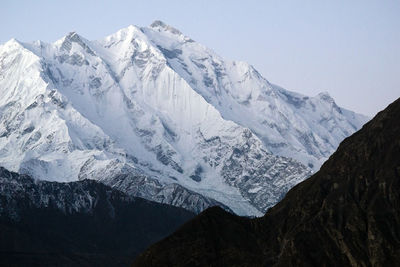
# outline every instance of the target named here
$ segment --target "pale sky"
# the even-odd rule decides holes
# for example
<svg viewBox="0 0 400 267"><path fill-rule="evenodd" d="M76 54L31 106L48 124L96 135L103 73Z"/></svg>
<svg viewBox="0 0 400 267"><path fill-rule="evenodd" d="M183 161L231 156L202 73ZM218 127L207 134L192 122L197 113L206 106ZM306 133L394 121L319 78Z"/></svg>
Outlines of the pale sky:
<svg viewBox="0 0 400 267"><path fill-rule="evenodd" d="M313 96L322 91L328 92L340 106L368 115L372 116L400 96L400 1L394 0L308 1L304 0L292 1L254 1L250 0L240 1L171 1L122 1L118 0L108 1L74 1L40 0L34 1L2 0L0 7L0 44L14 38L23 41L41 40L52 43L72 30L91 40L103 37L129 25L146 26L158 19L180 30L186 35L210 48L227 59L245 61L253 65L268 80L289 90Z"/></svg>

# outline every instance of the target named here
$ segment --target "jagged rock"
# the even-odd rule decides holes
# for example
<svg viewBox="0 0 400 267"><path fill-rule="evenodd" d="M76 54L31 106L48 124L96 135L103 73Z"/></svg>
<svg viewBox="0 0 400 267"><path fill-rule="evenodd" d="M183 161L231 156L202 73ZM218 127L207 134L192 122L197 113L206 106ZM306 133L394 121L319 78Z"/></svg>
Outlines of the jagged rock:
<svg viewBox="0 0 400 267"><path fill-rule="evenodd" d="M98 41L90 41L74 32L52 44L41 42L27 43L11 40L0 47L0 166L44 180L73 181L80 179L93 179L116 184L110 178L129 174L135 185L137 176L146 176L141 185L144 189L117 188L125 192L136 192L138 196L187 207L196 212L217 203L241 215L261 215L284 195L289 188L308 177L331 154L342 139L359 128L368 118L340 108L325 94L314 97L306 97L283 89L269 83L251 66L245 63L226 61L207 48L187 37L172 27L158 21L149 26L141 28L130 26ZM193 173L198 165L202 168L201 176ZM159 197L146 192L163 192ZM166 192L178 195L167 197Z"/></svg>

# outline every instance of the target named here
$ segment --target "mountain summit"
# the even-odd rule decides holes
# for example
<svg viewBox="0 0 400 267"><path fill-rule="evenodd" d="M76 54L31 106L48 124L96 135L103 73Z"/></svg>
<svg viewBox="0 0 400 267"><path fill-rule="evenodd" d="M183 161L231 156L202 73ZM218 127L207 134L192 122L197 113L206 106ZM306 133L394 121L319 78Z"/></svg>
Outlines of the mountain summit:
<svg viewBox="0 0 400 267"><path fill-rule="evenodd" d="M150 29L151 28L155 30L163 30L168 31L174 34L181 35L183 34L177 29L169 25L168 25L161 21L160 20L156 20L150 25Z"/></svg>
<svg viewBox="0 0 400 267"><path fill-rule="evenodd" d="M156 21L149 27L130 26L100 40L90 41L74 32L51 44L42 42L24 43L12 40L0 47L0 165L10 170L30 175L37 179L63 181L95 179L135 196L183 207L198 212L215 204L242 215L261 215L274 204L293 186L307 177L327 159L342 139L359 129L368 118L337 106L331 97L309 97L288 91L270 83L248 63L225 60L209 49L162 22Z"/></svg>

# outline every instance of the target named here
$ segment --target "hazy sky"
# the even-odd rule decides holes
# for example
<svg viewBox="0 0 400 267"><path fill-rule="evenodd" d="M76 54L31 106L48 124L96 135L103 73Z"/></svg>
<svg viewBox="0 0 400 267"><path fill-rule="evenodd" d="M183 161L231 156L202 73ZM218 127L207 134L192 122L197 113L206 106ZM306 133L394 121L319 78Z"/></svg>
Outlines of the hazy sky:
<svg viewBox="0 0 400 267"><path fill-rule="evenodd" d="M14 37L22 41L43 40L51 43L71 31L76 31L88 39L95 39L103 37L131 24L147 27L154 20L159 19L177 28L193 39L208 46L225 58L245 61L255 66L266 79L287 89L312 96L322 91L326 91L333 96L339 105L367 115L373 115L400 96L400 1L379 0L375 1L346 1L332 0L304 1L253 1L249 0L237 1L170 1L117 1L71 1L35 1L1 0L0 40L1 44Z"/></svg>

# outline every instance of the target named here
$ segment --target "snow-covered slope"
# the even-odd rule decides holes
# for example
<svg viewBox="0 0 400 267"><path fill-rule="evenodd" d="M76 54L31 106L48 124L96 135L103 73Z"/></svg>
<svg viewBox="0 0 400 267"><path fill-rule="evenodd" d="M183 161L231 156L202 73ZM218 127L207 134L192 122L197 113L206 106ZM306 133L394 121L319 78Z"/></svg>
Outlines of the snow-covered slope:
<svg viewBox="0 0 400 267"><path fill-rule="evenodd" d="M279 200L288 189L304 179L330 155L342 139L362 126L366 118L338 107L326 93L310 98L287 91L269 83L252 67L246 63L225 61L210 50L187 37L172 27L156 20L150 27L142 28L131 26L101 40L89 41L75 33L71 33L53 44L38 42L28 44L12 40L0 47L0 165L45 180L70 181L87 178L99 180L130 194L199 211L215 204L227 206L240 215L259 215Z"/></svg>
<svg viewBox="0 0 400 267"><path fill-rule="evenodd" d="M211 50L197 43L185 36L177 30L157 20L150 27L142 29L152 42L164 55L169 65L187 81L193 89L201 95L218 110L224 119L228 119L248 128L262 140L266 148L275 154L294 158L316 171L337 147L342 140L361 127L368 119L367 117L338 107L328 93L322 93L314 97L309 97L296 93L288 91L278 86L271 84L265 79L250 65L244 62L230 61L225 60L217 55Z"/></svg>

